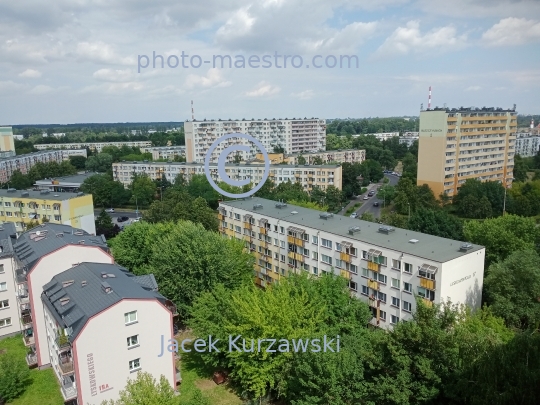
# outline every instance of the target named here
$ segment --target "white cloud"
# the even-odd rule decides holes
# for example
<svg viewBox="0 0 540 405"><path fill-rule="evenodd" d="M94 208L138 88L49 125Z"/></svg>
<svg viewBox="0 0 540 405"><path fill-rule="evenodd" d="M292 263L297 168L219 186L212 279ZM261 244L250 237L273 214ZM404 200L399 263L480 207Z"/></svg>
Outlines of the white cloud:
<svg viewBox="0 0 540 405"><path fill-rule="evenodd" d="M24 85L11 81L0 81L0 95L10 95L9 92L12 92L20 90L25 87L24 86Z"/></svg>
<svg viewBox="0 0 540 405"><path fill-rule="evenodd" d="M264 81L261 81L253 90L245 92L244 95L248 97L261 97L270 96L278 94L281 90L279 87L271 85L271 84Z"/></svg>
<svg viewBox="0 0 540 405"><path fill-rule="evenodd" d="M32 69L26 69L26 70L18 75L19 77L28 78L39 78L43 75L42 74L40 71Z"/></svg>
<svg viewBox="0 0 540 405"><path fill-rule="evenodd" d="M49 86L45 85L37 85L28 92L31 94L38 95L47 94L52 92L56 90L55 89Z"/></svg>
<svg viewBox="0 0 540 405"><path fill-rule="evenodd" d="M301 92L295 93L291 93L291 96L297 98L301 100L307 100L312 98L315 96L315 92L312 90L306 90Z"/></svg>
<svg viewBox="0 0 540 405"><path fill-rule="evenodd" d="M188 89L198 88L205 88L226 87L230 86L232 82L226 80L222 75L220 70L216 68L212 68L208 70L206 77L192 74L188 75L185 82L184 87Z"/></svg>
<svg viewBox="0 0 540 405"><path fill-rule="evenodd" d="M540 22L523 18L518 18L511 17L502 19L485 32L483 33L482 38L487 44L494 46L500 46L519 45L530 42L540 41Z"/></svg>
<svg viewBox="0 0 540 405"><path fill-rule="evenodd" d="M420 53L428 51L447 51L462 48L466 43L466 35L458 36L455 28L451 26L447 26L434 29L423 35L420 30L420 25L418 21L409 21L405 27L398 27L385 41L378 49L375 54L377 56L386 56L405 55L411 53Z"/></svg>
<svg viewBox="0 0 540 405"><path fill-rule="evenodd" d="M127 95L135 93L141 93L142 90L145 90L145 85L141 83L135 82L122 82L118 83L104 83L100 85L93 85L84 87L81 91L81 93L94 93L98 94L119 95Z"/></svg>
<svg viewBox="0 0 540 405"><path fill-rule="evenodd" d="M482 87L475 85L477 86L469 86L469 87L464 90L466 91L478 91L482 89Z"/></svg>
<svg viewBox="0 0 540 405"><path fill-rule="evenodd" d="M94 78L101 81L114 82L128 82L133 81L134 77L133 72L129 69L122 70L106 69L101 69L94 72L93 75Z"/></svg>
<svg viewBox="0 0 540 405"><path fill-rule="evenodd" d="M114 64L133 65L136 61L130 57L121 57L117 55L113 48L109 45L100 41L97 42L81 42L77 44L76 53L79 58L83 60L99 63Z"/></svg>

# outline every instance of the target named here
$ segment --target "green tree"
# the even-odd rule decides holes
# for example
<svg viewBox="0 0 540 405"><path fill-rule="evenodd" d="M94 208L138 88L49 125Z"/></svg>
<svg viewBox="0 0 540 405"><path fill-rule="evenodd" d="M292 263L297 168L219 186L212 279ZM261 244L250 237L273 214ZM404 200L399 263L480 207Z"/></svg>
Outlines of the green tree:
<svg viewBox="0 0 540 405"><path fill-rule="evenodd" d="M402 177L399 181L395 188L395 195L393 200L396 208L397 212L403 215L408 215L409 211L412 212L417 208L419 204L419 200L418 196L417 187L413 182L411 178L407 177Z"/></svg>
<svg viewBox="0 0 540 405"><path fill-rule="evenodd" d="M463 240L463 225L461 220L449 214L445 211L438 209L419 208L412 214L407 227L408 229L436 236L457 240Z"/></svg>
<svg viewBox="0 0 540 405"><path fill-rule="evenodd" d="M0 355L0 401L11 402L25 392L26 388L31 384L30 376L30 372L23 358L22 358L15 353L9 352Z"/></svg>
<svg viewBox="0 0 540 405"><path fill-rule="evenodd" d="M404 157L402 161L403 168L402 177L410 178L412 182L416 184L417 180L417 171L418 167L417 162L417 156L415 156L411 153L407 153Z"/></svg>
<svg viewBox="0 0 540 405"><path fill-rule="evenodd" d="M371 222L375 222L375 218L373 214L369 212L364 212L360 217L360 219L366 221Z"/></svg>
<svg viewBox="0 0 540 405"><path fill-rule="evenodd" d="M495 315L505 319L508 326L524 329L537 328L540 324L540 257L535 251L528 250L514 252L501 262L495 263L490 266L488 274L485 279L484 286L487 302Z"/></svg>
<svg viewBox="0 0 540 405"><path fill-rule="evenodd" d="M179 221L174 225L141 223L132 225L119 234L114 240L112 246L113 255L119 264L127 266L136 262L137 266L129 267L137 274L154 274L163 295L174 301L178 308L179 314L184 318L189 316L192 303L202 292L211 290L218 284L222 284L229 288L236 288L243 284L252 282L254 257L244 251L244 242L226 239L216 232L205 230L202 225L186 221ZM153 240L148 240L150 232ZM155 229L161 230L158 235ZM133 258L134 254L140 258Z"/></svg>
<svg viewBox="0 0 540 405"><path fill-rule="evenodd" d="M78 170L84 170L86 167L86 162L87 158L83 156L70 156L69 159L72 165Z"/></svg>
<svg viewBox="0 0 540 405"><path fill-rule="evenodd" d="M208 203L211 208L216 209L218 205L219 195L217 191L211 186L207 178L204 174L192 175L191 179L187 185L186 189L189 194L195 198L200 197L204 198Z"/></svg>
<svg viewBox="0 0 540 405"><path fill-rule="evenodd" d="M312 161L312 164L315 165L322 165L323 163L323 161L321 157L319 156L315 156Z"/></svg>
<svg viewBox="0 0 540 405"><path fill-rule="evenodd" d="M340 209L343 202L345 198L342 191L334 186L328 186L326 190L326 195L325 204L327 204L330 210L334 211Z"/></svg>
<svg viewBox="0 0 540 405"><path fill-rule="evenodd" d="M300 154L297 159L299 165L305 165L306 163L306 161L305 156L304 158L302 154Z"/></svg>
<svg viewBox="0 0 540 405"><path fill-rule="evenodd" d="M120 229L117 224L113 224L112 220L109 214L103 209L100 213L95 222L96 230L96 235L104 235L107 239L111 238L115 236L119 233Z"/></svg>
<svg viewBox="0 0 540 405"><path fill-rule="evenodd" d="M395 196L395 187L390 185L384 185L378 190L377 194L377 198L382 199L385 206L391 203L393 200Z"/></svg>
<svg viewBox="0 0 540 405"><path fill-rule="evenodd" d="M96 206L105 207L120 206L126 204L129 200L131 195L130 191L125 189L121 183L117 181L113 181L109 175L105 174L96 174L85 179L81 185L80 189L85 193L92 194L95 207Z"/></svg>
<svg viewBox="0 0 540 405"><path fill-rule="evenodd" d="M514 163L513 174L516 181L521 182L525 182L527 179L527 172L529 168L528 167L525 161L520 155L516 154L514 157Z"/></svg>
<svg viewBox="0 0 540 405"><path fill-rule="evenodd" d="M17 169L12 174L12 175L9 180L9 186L10 188L14 188L18 190L24 190L32 186L33 184L27 176L21 173L21 171Z"/></svg>
<svg viewBox="0 0 540 405"><path fill-rule="evenodd" d="M484 246L486 249L486 267L495 262L501 261L507 258L512 252L527 250L534 250L538 244L539 238L539 229L533 219L516 216L511 214L500 217L486 220L482 222L474 221L465 221L463 228L463 232L467 241Z"/></svg>
<svg viewBox="0 0 540 405"><path fill-rule="evenodd" d="M112 167L113 160L113 156L110 154L102 152L95 156L91 156L87 158L86 165L86 169L93 172L105 172Z"/></svg>
<svg viewBox="0 0 540 405"><path fill-rule="evenodd" d="M159 382L149 373L145 372L138 372L136 379L127 379L127 384L124 390L120 391L118 400L103 401L101 405L180 405L180 397L176 397L174 390L165 376L161 375Z"/></svg>
<svg viewBox="0 0 540 405"><path fill-rule="evenodd" d="M133 175L132 182L130 185L130 189L132 194L131 198L132 202L137 204L142 207L147 206L152 202L156 193L156 186L155 184L146 173L141 174L135 173Z"/></svg>
<svg viewBox="0 0 540 405"><path fill-rule="evenodd" d="M197 388L195 388L190 399L184 402L181 402L181 405L212 405L212 402L208 397L204 396L201 390Z"/></svg>

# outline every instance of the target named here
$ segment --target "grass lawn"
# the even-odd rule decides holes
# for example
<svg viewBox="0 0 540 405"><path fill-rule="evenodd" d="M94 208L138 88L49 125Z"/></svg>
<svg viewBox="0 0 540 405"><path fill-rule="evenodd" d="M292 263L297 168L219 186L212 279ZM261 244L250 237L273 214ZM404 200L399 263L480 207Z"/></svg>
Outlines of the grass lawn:
<svg viewBox="0 0 540 405"><path fill-rule="evenodd" d="M23 394L8 405L62 405L64 402L57 379L52 369L47 369L43 370L33 369L30 373L31 382ZM4 350L15 353L21 358L24 363L27 350L22 341L21 335L1 340L0 341L0 351Z"/></svg>
<svg viewBox="0 0 540 405"><path fill-rule="evenodd" d="M241 405L243 402L232 390L227 384L216 385L212 380L213 370L207 368L201 360L200 356L205 354L197 353L193 351L190 353L181 353L181 360L177 361L181 369L182 381L179 387L181 399L190 400L196 388L200 389L204 395L210 399L212 405ZM179 341L189 338L193 339L193 335L188 332L184 332L175 338Z"/></svg>

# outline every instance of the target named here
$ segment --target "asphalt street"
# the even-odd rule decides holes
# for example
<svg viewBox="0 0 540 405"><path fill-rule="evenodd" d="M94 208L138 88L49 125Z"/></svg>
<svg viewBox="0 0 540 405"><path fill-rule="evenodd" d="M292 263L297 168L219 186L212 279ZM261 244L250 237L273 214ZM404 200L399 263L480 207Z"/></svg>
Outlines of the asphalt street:
<svg viewBox="0 0 540 405"><path fill-rule="evenodd" d="M373 197L370 197L366 200L362 199L369 194L367 193L372 189L376 191L378 187L384 184L381 182L376 184L372 184L368 187L368 191L364 194L357 197L357 201L364 203L356 212L359 218L364 212L368 212L374 215L375 218L380 218L381 213L381 209L383 206L383 200L376 197L376 192ZM399 182L399 177L394 175L388 174L383 175L389 179L389 185L395 186ZM375 207L372 203L379 202L379 206Z"/></svg>
<svg viewBox="0 0 540 405"><path fill-rule="evenodd" d="M120 209L115 209L115 213L109 213L112 219L113 223L120 225L118 226L124 225L130 223L132 219L134 219L138 217L141 217L141 213L137 214L133 211L123 211ZM118 222L118 218L125 216L129 218L131 220L127 221L123 222ZM95 217L99 216L100 212L101 214L101 209L95 209L94 212Z"/></svg>

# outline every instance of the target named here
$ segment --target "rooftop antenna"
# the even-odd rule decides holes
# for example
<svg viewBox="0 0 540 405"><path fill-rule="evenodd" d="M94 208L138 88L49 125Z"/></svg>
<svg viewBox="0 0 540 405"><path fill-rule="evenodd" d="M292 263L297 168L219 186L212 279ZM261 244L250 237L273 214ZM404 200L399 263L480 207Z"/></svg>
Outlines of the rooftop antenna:
<svg viewBox="0 0 540 405"><path fill-rule="evenodd" d="M431 109L431 105L432 93L432 88L433 87L429 86L429 90L428 105L428 110Z"/></svg>
<svg viewBox="0 0 540 405"><path fill-rule="evenodd" d="M534 118L532 118L531 121L530 128L533 129L534 127Z"/></svg>
<svg viewBox="0 0 540 405"><path fill-rule="evenodd" d="M423 103L421 103L420 110L423 111Z"/></svg>
<svg viewBox="0 0 540 405"><path fill-rule="evenodd" d="M194 118L194 113L193 100L191 100L191 105L192 121L196 120Z"/></svg>

